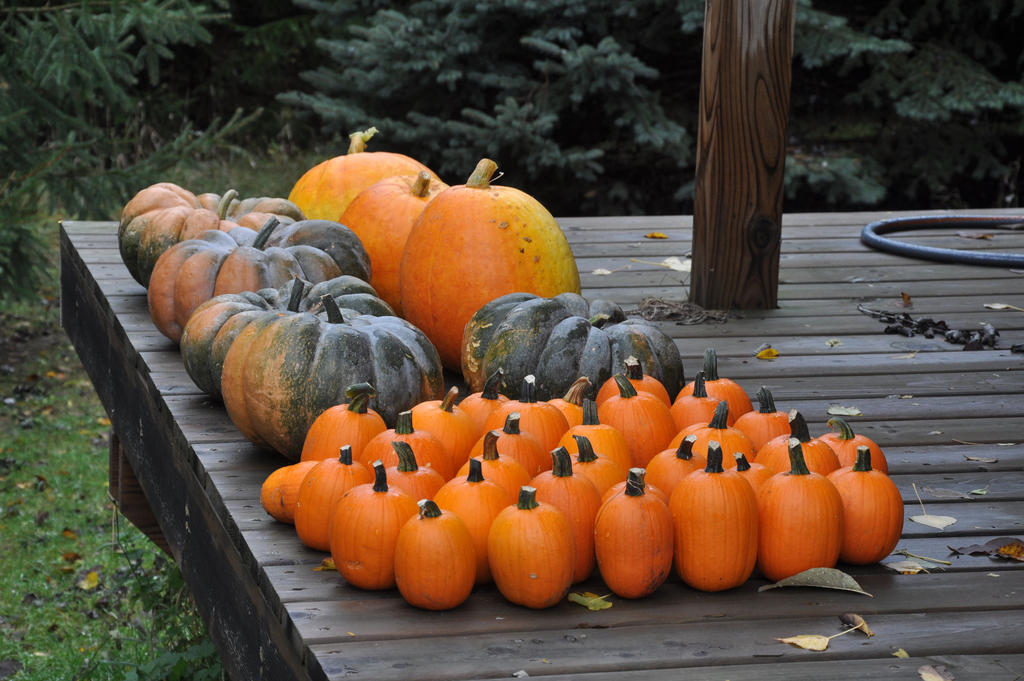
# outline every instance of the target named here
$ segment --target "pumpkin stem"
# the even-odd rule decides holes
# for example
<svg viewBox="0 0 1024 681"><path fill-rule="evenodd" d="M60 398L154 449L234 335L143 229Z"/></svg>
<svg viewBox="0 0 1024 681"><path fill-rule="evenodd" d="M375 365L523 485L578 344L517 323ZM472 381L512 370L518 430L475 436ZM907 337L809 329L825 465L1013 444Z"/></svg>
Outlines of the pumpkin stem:
<svg viewBox="0 0 1024 681"><path fill-rule="evenodd" d="M597 460L597 456L590 441L587 437L580 435L573 435L578 447L577 463L585 463Z"/></svg>
<svg viewBox="0 0 1024 681"><path fill-rule="evenodd" d="M692 460L692 449L697 439L696 435L692 434L687 436L682 440L677 448L675 455L677 459Z"/></svg>
<svg viewBox="0 0 1024 681"><path fill-rule="evenodd" d="M346 388L345 395L349 399L348 410L359 414L363 414L367 413L369 399L378 396L375 388L368 382L353 384Z"/></svg>
<svg viewBox="0 0 1024 681"><path fill-rule="evenodd" d="M339 450L339 462L344 465L353 465L352 453L352 449L351 445L342 445Z"/></svg>
<svg viewBox="0 0 1024 681"><path fill-rule="evenodd" d="M292 281L292 286L287 307L288 312L298 312L302 298L305 293L305 289L307 282L296 276Z"/></svg>
<svg viewBox="0 0 1024 681"><path fill-rule="evenodd" d="M705 473L724 473L723 462L723 455L720 443L712 440L708 442L707 461L705 469Z"/></svg>
<svg viewBox="0 0 1024 681"><path fill-rule="evenodd" d="M354 132L349 135L350 139L350 144L347 153L351 154L364 152L368 142L379 130L375 127L371 127L366 130Z"/></svg>
<svg viewBox="0 0 1024 681"><path fill-rule="evenodd" d="M564 447L559 447L551 451L553 464L552 473L554 477L571 477L573 474L570 456L568 450Z"/></svg>
<svg viewBox="0 0 1024 681"><path fill-rule="evenodd" d="M431 178L429 174L425 171L420 171L417 176L411 189L413 196L420 198L424 198L429 195Z"/></svg>
<svg viewBox="0 0 1024 681"><path fill-rule="evenodd" d="M395 431L395 435L405 435L412 434L414 431L412 413L410 409L399 413L396 420Z"/></svg>
<svg viewBox="0 0 1024 681"><path fill-rule="evenodd" d="M788 441L789 454L791 466L791 470L786 474L791 475L809 475L810 472L807 466L803 455L801 441L795 437L791 437Z"/></svg>
<svg viewBox="0 0 1024 681"><path fill-rule="evenodd" d="M870 448L864 445L859 445L856 450L857 454L856 460L852 469L854 472L867 472L872 470L871 453Z"/></svg>
<svg viewBox="0 0 1024 681"><path fill-rule="evenodd" d="M499 387L503 379L504 373L500 367L488 377L483 386L481 397L485 399L492 400L498 399L499 395Z"/></svg>
<svg viewBox="0 0 1024 681"><path fill-rule="evenodd" d="M759 412L763 414L770 414L777 411L773 396L770 390L766 386L762 386L758 392L757 397L759 404Z"/></svg>
<svg viewBox="0 0 1024 681"><path fill-rule="evenodd" d="M642 367L639 361L636 357L631 355L625 359L624 364L626 372L625 371L627 377L632 380L643 380L643 372Z"/></svg>
<svg viewBox="0 0 1024 681"><path fill-rule="evenodd" d="M629 469L626 483L624 491L627 496L637 497L645 494L645 469L637 467Z"/></svg>
<svg viewBox="0 0 1024 681"><path fill-rule="evenodd" d="M582 425L593 426L600 425L596 402L592 399L588 398L584 398L581 405L583 410L582 419Z"/></svg>
<svg viewBox="0 0 1024 681"><path fill-rule="evenodd" d="M728 427L729 406L727 401L721 400L717 405L712 419L708 426L709 428L722 430Z"/></svg>
<svg viewBox="0 0 1024 681"><path fill-rule="evenodd" d="M750 463L742 452L738 452L733 455L736 461L736 468L738 472L744 472L751 469Z"/></svg>
<svg viewBox="0 0 1024 681"><path fill-rule="evenodd" d="M440 409L451 414L453 411L453 407L459 394L459 390L457 386L452 386L445 395L440 404Z"/></svg>
<svg viewBox="0 0 1024 681"><path fill-rule="evenodd" d="M626 376L622 374L615 374L613 377L618 387L620 397L626 399L636 397L638 394L635 388Z"/></svg>
<svg viewBox="0 0 1024 681"><path fill-rule="evenodd" d="M469 471L467 477L467 482L476 483L483 482L485 478L484 479L482 468L482 463L480 459L474 458L469 458Z"/></svg>
<svg viewBox="0 0 1024 681"><path fill-rule="evenodd" d="M498 167L496 162L487 158L483 158L478 163L473 172L467 181L465 186L480 189L485 189L489 188L491 179Z"/></svg>
<svg viewBox="0 0 1024 681"><path fill-rule="evenodd" d="M586 376L581 376L572 383L563 397L566 402L582 407L582 403L584 399L584 395L592 386L590 379Z"/></svg>
<svg viewBox="0 0 1024 681"><path fill-rule="evenodd" d="M536 488L528 485L523 485L520 490L517 504L517 508L521 510L531 510L535 508L539 505L536 499Z"/></svg>
<svg viewBox="0 0 1024 681"><path fill-rule="evenodd" d="M276 216L271 216L264 224L261 228L251 246L261 251L265 246L275 228L281 223Z"/></svg>
<svg viewBox="0 0 1024 681"><path fill-rule="evenodd" d="M827 425L838 433L838 438L842 440L851 440L854 438L855 434L850 424L840 417L834 416L827 421Z"/></svg>
<svg viewBox="0 0 1024 681"><path fill-rule="evenodd" d="M695 376L692 396L699 398L707 398L708 394L706 388L705 376L703 371L698 371Z"/></svg>
<svg viewBox="0 0 1024 681"><path fill-rule="evenodd" d="M227 217L231 204L238 196L238 192L234 189L230 189L221 197L216 210L219 219L223 220Z"/></svg>
<svg viewBox="0 0 1024 681"><path fill-rule="evenodd" d="M422 499L417 502L419 509L419 518L435 518L440 517L442 513L441 510L433 500L429 499Z"/></svg>
<svg viewBox="0 0 1024 681"><path fill-rule="evenodd" d="M718 370L717 353L715 349L708 347L704 353L704 362L703 369L705 376L705 381L712 381L719 380Z"/></svg>
<svg viewBox="0 0 1024 681"><path fill-rule="evenodd" d="M534 375L531 374L524 377L519 402L524 403L537 403L536 390L536 380Z"/></svg>
<svg viewBox="0 0 1024 681"><path fill-rule="evenodd" d="M491 430L486 433L484 437L483 449L481 457L484 460L495 460L499 458L499 454L497 446L498 440L502 433L501 431L495 430Z"/></svg>
<svg viewBox="0 0 1024 681"><path fill-rule="evenodd" d="M333 324L339 324L346 323L343 314L336 301L331 295L325 294L320 300L327 314L327 322Z"/></svg>
<svg viewBox="0 0 1024 681"><path fill-rule="evenodd" d="M521 416L519 412L512 412L507 415L502 432L512 435L520 435L520 422Z"/></svg>
<svg viewBox="0 0 1024 681"><path fill-rule="evenodd" d="M791 436L802 442L809 442L811 438L806 420L799 411L794 410L790 415Z"/></svg>
<svg viewBox="0 0 1024 681"><path fill-rule="evenodd" d="M373 464L375 479L372 490L377 493L383 493L388 491L389 489L387 482L386 470L381 460L377 459Z"/></svg>
<svg viewBox="0 0 1024 681"><path fill-rule="evenodd" d="M394 450L398 456L399 462L397 468L400 472L415 472L420 470L412 448L407 442L395 440L391 443Z"/></svg>

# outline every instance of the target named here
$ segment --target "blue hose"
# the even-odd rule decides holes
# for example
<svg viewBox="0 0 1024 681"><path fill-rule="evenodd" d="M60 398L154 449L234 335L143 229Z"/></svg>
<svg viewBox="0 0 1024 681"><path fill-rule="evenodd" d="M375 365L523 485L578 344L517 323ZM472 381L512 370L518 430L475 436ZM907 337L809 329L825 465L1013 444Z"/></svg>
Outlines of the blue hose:
<svg viewBox="0 0 1024 681"><path fill-rule="evenodd" d="M1004 227L1010 225L1024 225L1024 216L958 215L940 215L898 218L876 221L865 226L861 233L861 242L872 248L913 258L953 263L1005 267L1024 267L1024 254L1015 254L939 248L910 244L881 236L893 232L920 229L979 227Z"/></svg>

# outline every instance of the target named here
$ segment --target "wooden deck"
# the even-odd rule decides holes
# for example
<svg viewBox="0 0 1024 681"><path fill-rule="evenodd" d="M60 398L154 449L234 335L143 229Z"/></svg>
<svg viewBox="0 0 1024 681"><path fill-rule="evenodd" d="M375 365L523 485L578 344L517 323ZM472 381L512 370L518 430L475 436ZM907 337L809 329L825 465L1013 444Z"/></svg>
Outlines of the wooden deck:
<svg viewBox="0 0 1024 681"><path fill-rule="evenodd" d="M871 251L858 243L859 230L881 214L786 214L784 221L778 310L742 313L724 322L693 325L659 322L678 342L690 379L706 346L718 349L721 373L740 381L751 395L763 384L773 391L779 408L803 410L815 435L823 431L829 405L856 406L864 415L847 419L882 445L910 516L921 513L914 486L930 514L954 516L958 522L941 531L907 520L899 549L952 562L949 566L923 562L930 571L906 576L881 566L845 567L873 597L825 589L756 589L767 582L756 576L741 588L718 594L697 593L673 578L650 598L594 612L568 602L542 612L509 605L493 587L478 589L462 607L444 614L421 611L406 605L396 592L364 592L347 586L337 573L313 570L325 555L302 547L291 527L275 523L259 506L259 484L283 459L244 442L222 409L192 386L175 347L153 329L144 294L119 261L114 223L65 222L61 228L63 322L110 416L115 433L211 629L232 678L420 680L544 677L550 681L606 681L625 679L917 679L920 665L942 665L957 679L1016 679L1024 676L1024 563L951 553L950 549L1005 536L1024 537L1024 354L1010 353L1010 345L1024 343L1024 312L984 308L989 302L1024 307L1024 271L923 262ZM608 297L631 309L647 296L684 301L686 274L656 264L690 251L691 223L688 217L561 219L576 254L586 296ZM859 305L945 320L951 327L975 330L985 321L1000 330L999 348L968 352L941 339L884 334L884 324L858 311ZM951 231L914 232L906 240L940 247L1005 249L1024 254L1024 234L990 230L993 239L967 239ZM780 636L838 633L843 612L863 615L876 635L868 638L856 632L832 640L826 652L805 651L776 641ZM753 357L764 342L780 351L775 361ZM596 578L573 590L608 593ZM661 231L668 239L644 238Z"/></svg>

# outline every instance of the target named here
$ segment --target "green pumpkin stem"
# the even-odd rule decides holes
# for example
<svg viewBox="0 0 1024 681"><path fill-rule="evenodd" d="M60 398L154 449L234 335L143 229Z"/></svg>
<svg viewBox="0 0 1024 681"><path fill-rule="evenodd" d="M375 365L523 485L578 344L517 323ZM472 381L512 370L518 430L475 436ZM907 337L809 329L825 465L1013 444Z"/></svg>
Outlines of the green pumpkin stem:
<svg viewBox="0 0 1024 681"><path fill-rule="evenodd" d="M229 189L219 200L216 212L220 220L225 220L229 212L231 204L238 196L238 192L234 189Z"/></svg>
<svg viewBox="0 0 1024 681"><path fill-rule="evenodd" d="M489 188L491 179L498 167L496 162L486 158L482 158L477 165L465 184L468 187L480 189L485 189Z"/></svg>
<svg viewBox="0 0 1024 681"><path fill-rule="evenodd" d="M419 518L435 518L440 517L442 513L441 510L433 500L429 499L422 499L417 502L419 509Z"/></svg>
<svg viewBox="0 0 1024 681"><path fill-rule="evenodd" d="M551 452L553 465L551 474L555 477L571 477L573 474L571 459L569 452L565 447L558 447Z"/></svg>
<svg viewBox="0 0 1024 681"><path fill-rule="evenodd" d="M536 388L536 381L535 376L531 374L524 377L521 389L521 394L518 401L521 403L537 403Z"/></svg>
<svg viewBox="0 0 1024 681"><path fill-rule="evenodd" d="M407 442L395 440L391 444L398 457L399 461L397 469L402 472L415 472L420 470L412 448Z"/></svg>
<svg viewBox="0 0 1024 681"><path fill-rule="evenodd" d="M440 404L440 409L448 413L452 413L455 402L459 394L459 390L457 386L452 386L445 395Z"/></svg>
<svg viewBox="0 0 1024 681"><path fill-rule="evenodd" d="M864 445L859 445L856 450L857 456L852 470L856 472L867 472L872 470L871 453L870 448Z"/></svg>
<svg viewBox="0 0 1024 681"><path fill-rule="evenodd" d="M484 460L495 460L499 458L499 454L497 444L502 432L497 430L491 430L486 433L484 437L483 449L481 457Z"/></svg>
<svg viewBox="0 0 1024 681"><path fill-rule="evenodd" d="M733 455L736 461L736 470L739 472L744 472L751 469L750 463L742 452L738 452Z"/></svg>
<svg viewBox="0 0 1024 681"><path fill-rule="evenodd" d="M587 437L580 435L572 435L577 444L578 449L577 462L581 463L585 463L597 460L597 456L590 441Z"/></svg>
<svg viewBox="0 0 1024 681"><path fill-rule="evenodd" d="M271 216L262 226L252 244L252 247L258 250L262 250L265 246L275 228L281 223L276 216Z"/></svg>
<svg viewBox="0 0 1024 681"><path fill-rule="evenodd" d="M615 374L613 377L619 390L619 396L625 399L636 397L638 394L635 388L626 376L622 374Z"/></svg>
<svg viewBox="0 0 1024 681"><path fill-rule="evenodd" d="M799 411L794 411L790 416L789 422L790 424L792 437L797 439L801 442L809 442L811 439L808 426L804 417Z"/></svg>
<svg viewBox="0 0 1024 681"><path fill-rule="evenodd" d="M592 399L588 398L584 398L582 402L582 425L593 426L600 424L596 402Z"/></svg>
<svg viewBox="0 0 1024 681"><path fill-rule="evenodd" d="M637 358L631 355L625 359L624 363L626 376L630 379L639 381L643 379L643 371L642 366Z"/></svg>
<svg viewBox="0 0 1024 681"><path fill-rule="evenodd" d="M344 317L335 299L330 295L325 295L321 297L321 302L327 314L327 321L331 324L340 324L345 323Z"/></svg>
<svg viewBox="0 0 1024 681"><path fill-rule="evenodd" d="M344 465L353 465L352 450L351 445L342 445L339 450L339 462Z"/></svg>
<svg viewBox="0 0 1024 681"><path fill-rule="evenodd" d="M539 504L536 499L536 488L528 485L523 485L519 492L517 508L521 510L531 510L537 508Z"/></svg>
<svg viewBox="0 0 1024 681"><path fill-rule="evenodd" d="M347 154L361 153L365 151L366 145L369 141L379 130L375 127L371 127L366 130L354 132L349 135L350 143Z"/></svg>
<svg viewBox="0 0 1024 681"><path fill-rule="evenodd" d="M521 416L519 412L511 412L506 417L502 432L512 435L518 435L521 433L520 428L520 422Z"/></svg>
<svg viewBox="0 0 1024 681"><path fill-rule="evenodd" d="M856 436L850 424L840 417L834 416L827 421L827 425L832 429L838 433L838 438L842 440L851 440Z"/></svg>
<svg viewBox="0 0 1024 681"><path fill-rule="evenodd" d="M361 382L363 383L352 384L346 388L345 394L349 401L348 406L348 410L359 414L363 414L367 413L369 400L378 395L375 389L369 382Z"/></svg>
<svg viewBox="0 0 1024 681"><path fill-rule="evenodd" d="M777 410L772 393L766 386L762 386L757 393L757 397L759 404L759 412L763 414L770 414L776 412Z"/></svg>
<svg viewBox="0 0 1024 681"><path fill-rule="evenodd" d="M724 473L723 462L723 453L720 443L716 441L708 441L707 462L704 471L707 473Z"/></svg>
<svg viewBox="0 0 1024 681"><path fill-rule="evenodd" d="M592 386L590 379L586 376L581 376L572 383L563 397L564 401L582 407L582 403L584 399L584 395Z"/></svg>
<svg viewBox="0 0 1024 681"><path fill-rule="evenodd" d="M420 171L417 176L411 188L412 195L419 198L425 198L429 195L431 179L430 174L425 171Z"/></svg>
<svg viewBox="0 0 1024 681"><path fill-rule="evenodd" d="M809 475L810 473L805 461L802 449L801 441L795 437L791 437L788 441L789 454L791 469L787 474L792 475Z"/></svg>
<svg viewBox="0 0 1024 681"><path fill-rule="evenodd" d="M482 389L481 397L485 399L492 400L498 399L500 394L499 389L504 376L503 370L499 368L490 375L486 380Z"/></svg>
<svg viewBox="0 0 1024 681"><path fill-rule="evenodd" d="M626 484L623 492L628 496L635 497L645 495L645 475L646 473L644 468L635 467L630 469L629 468Z"/></svg>
<svg viewBox="0 0 1024 681"><path fill-rule="evenodd" d="M483 475L482 464L481 460L476 458L470 458L468 463L469 465L469 469L467 477L467 481L471 483L476 483L483 482L485 479Z"/></svg>
<svg viewBox="0 0 1024 681"><path fill-rule="evenodd" d="M676 450L675 457L687 461L692 460L692 449L697 439L696 435L692 434L683 438Z"/></svg>
<svg viewBox="0 0 1024 681"><path fill-rule="evenodd" d="M306 290L306 282L300 278L296 277L291 281L293 282L287 306L287 310L290 312L299 312L299 307Z"/></svg>
<svg viewBox="0 0 1024 681"><path fill-rule="evenodd" d="M709 428L722 430L728 428L729 405L727 401L721 400L717 405L712 419L709 424Z"/></svg>
<svg viewBox="0 0 1024 681"><path fill-rule="evenodd" d="M400 435L405 435L412 434L414 431L412 413L410 409L399 413L396 419L395 434Z"/></svg>
<svg viewBox="0 0 1024 681"><path fill-rule="evenodd" d="M390 489L388 488L386 470L382 461L378 459L373 464L375 478L372 490L377 493L385 493Z"/></svg>
<svg viewBox="0 0 1024 681"><path fill-rule="evenodd" d="M695 374L692 396L699 398L707 398L708 394L706 388L705 376L703 371L699 371Z"/></svg>
<svg viewBox="0 0 1024 681"><path fill-rule="evenodd" d="M705 377L705 381L714 381L719 380L717 353L715 349L708 347L704 353L704 360L703 369Z"/></svg>

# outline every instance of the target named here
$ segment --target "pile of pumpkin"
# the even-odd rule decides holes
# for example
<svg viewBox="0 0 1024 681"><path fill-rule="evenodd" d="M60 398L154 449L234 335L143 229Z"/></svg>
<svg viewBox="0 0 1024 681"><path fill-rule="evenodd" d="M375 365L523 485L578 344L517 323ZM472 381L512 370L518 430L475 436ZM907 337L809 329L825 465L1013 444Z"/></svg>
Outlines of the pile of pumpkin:
<svg viewBox="0 0 1024 681"><path fill-rule="evenodd" d="M277 520L293 524L303 544L330 553L335 567L351 585L365 589L397 589L410 604L426 609L448 609L463 603L476 585L492 582L510 602L533 608L553 606L596 569L611 592L628 599L651 595L675 570L684 583L698 590L717 591L743 585L756 569L774 581L813 567L875 563L892 551L902 532L903 504L878 445L836 416L828 422L834 431L812 438L802 414L777 411L771 391L761 387L757 411L737 382L718 376L715 352L707 350L704 369L671 400L664 386L633 361L596 390L585 376L576 381L562 399L536 400L534 376L525 377L517 400L500 393L501 372L495 372L481 389L457 402L458 388L451 388L443 399L422 402L402 414L392 429L366 405L374 390L368 383L349 387L350 402L325 411L310 428L300 460L269 475L261 491L262 506Z"/></svg>

